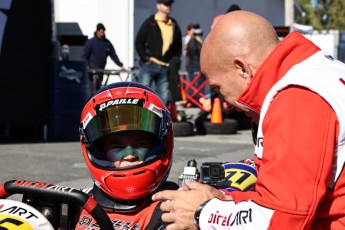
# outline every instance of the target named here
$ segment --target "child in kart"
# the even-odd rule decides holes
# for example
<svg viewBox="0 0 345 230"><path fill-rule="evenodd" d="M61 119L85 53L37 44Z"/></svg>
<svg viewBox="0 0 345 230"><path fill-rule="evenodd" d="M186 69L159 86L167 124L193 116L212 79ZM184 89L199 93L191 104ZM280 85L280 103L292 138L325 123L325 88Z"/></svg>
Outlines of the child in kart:
<svg viewBox="0 0 345 230"><path fill-rule="evenodd" d="M172 124L168 110L157 94L149 88L140 84L132 82L121 82L108 85L97 91L86 104L81 115L80 133L81 137L81 146L84 158L94 183L93 188L83 190L92 195L95 199L104 209L110 218L115 229L150 229L155 230L164 228L161 218L160 202L152 202L151 197L153 193L165 189L178 189L178 184L167 181L172 162L173 140ZM97 224L88 212L82 210L76 229L99 229Z"/></svg>

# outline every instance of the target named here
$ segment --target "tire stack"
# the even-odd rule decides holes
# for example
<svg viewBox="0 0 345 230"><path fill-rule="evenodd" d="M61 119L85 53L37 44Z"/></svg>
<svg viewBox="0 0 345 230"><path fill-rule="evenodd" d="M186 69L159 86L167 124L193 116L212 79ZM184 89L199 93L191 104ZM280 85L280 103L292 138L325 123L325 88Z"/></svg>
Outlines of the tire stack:
<svg viewBox="0 0 345 230"><path fill-rule="evenodd" d="M186 115L184 111L182 110L177 110L176 107L175 103L173 103L169 105L168 108L170 112L173 123L173 125L172 123L173 129L174 137L182 137L194 135L194 124L191 122L187 121Z"/></svg>
<svg viewBox="0 0 345 230"><path fill-rule="evenodd" d="M211 113L207 113L203 112L199 109L192 111L188 110L193 110L192 108L176 109L176 107L171 109L170 110L173 122L174 137L182 137L191 136L197 134L197 135L216 134L221 135L236 134L239 128L239 124L237 119L227 118L223 119L223 115L221 103L219 98L215 98L212 107Z"/></svg>
<svg viewBox="0 0 345 230"><path fill-rule="evenodd" d="M238 121L234 119L223 119L221 102L219 98L215 98L214 101L212 108L212 112L210 120L209 118L208 120L207 115L201 116L195 121L195 126L198 134L204 135L207 134L233 134L237 133L238 127L239 129Z"/></svg>
<svg viewBox="0 0 345 230"><path fill-rule="evenodd" d="M194 135L194 126L192 122L184 121L186 122L173 122L173 129L174 137L181 137L190 136Z"/></svg>
<svg viewBox="0 0 345 230"><path fill-rule="evenodd" d="M238 129L238 124L237 120L233 119L224 119L222 123L212 123L208 118L204 116L200 116L195 122L195 126L198 134L202 135L211 134L236 134Z"/></svg>

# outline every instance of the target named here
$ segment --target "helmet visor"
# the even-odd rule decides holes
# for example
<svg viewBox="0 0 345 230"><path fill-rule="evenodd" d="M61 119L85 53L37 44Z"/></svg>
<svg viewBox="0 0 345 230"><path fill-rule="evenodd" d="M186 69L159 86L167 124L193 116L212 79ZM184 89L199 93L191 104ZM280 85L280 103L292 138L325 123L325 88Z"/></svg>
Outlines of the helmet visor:
<svg viewBox="0 0 345 230"><path fill-rule="evenodd" d="M162 157L166 150L165 145L166 147L165 141L159 142L155 142L152 139L152 146L148 148L142 147L138 147L128 146L121 148L115 148L104 151L99 145L99 143L95 144L96 145L89 149L88 156L92 163L99 168L110 169L114 170L115 169L122 170L132 168L140 167L156 160ZM129 154L130 158L125 160ZM128 161L133 162L128 165Z"/></svg>
<svg viewBox="0 0 345 230"><path fill-rule="evenodd" d="M163 124L163 119L156 113L140 106L126 105L119 106L113 106L98 112L88 123L84 129L85 134L87 137L90 144L91 144L96 140L106 135L118 132L123 131L139 130L148 132L154 134L157 138L161 139L162 135L162 130L164 130Z"/></svg>

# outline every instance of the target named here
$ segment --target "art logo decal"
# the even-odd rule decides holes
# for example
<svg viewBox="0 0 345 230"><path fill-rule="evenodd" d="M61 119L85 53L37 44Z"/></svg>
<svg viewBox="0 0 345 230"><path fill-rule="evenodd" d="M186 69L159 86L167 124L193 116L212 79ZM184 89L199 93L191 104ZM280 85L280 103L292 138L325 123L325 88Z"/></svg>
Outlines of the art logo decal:
<svg viewBox="0 0 345 230"><path fill-rule="evenodd" d="M10 9L12 2L12 0L0 0L0 56L1 54L2 47L2 43L4 36L7 19L6 11Z"/></svg>
<svg viewBox="0 0 345 230"><path fill-rule="evenodd" d="M66 66L62 65L60 70L59 75L60 78L64 78L72 81L76 81L78 83L82 82L81 81L82 72L76 70L72 68L68 69Z"/></svg>
<svg viewBox="0 0 345 230"><path fill-rule="evenodd" d="M29 205L15 200L0 199L0 230L34 230L38 229L43 230L52 230L53 228L50 223L43 215L41 212Z"/></svg>
<svg viewBox="0 0 345 230"><path fill-rule="evenodd" d="M37 188L42 189L58 191L63 192L69 193L73 192L74 188L70 188L65 186L55 185L44 183L36 182L32 181L20 180L16 180L14 183L15 186L20 186Z"/></svg>
<svg viewBox="0 0 345 230"><path fill-rule="evenodd" d="M17 230L15 229L27 230L31 230L33 229L31 225L29 223L30 220L37 220L38 216L29 210L23 205L18 202L13 202L6 200L1 200L0 203L0 229L2 230L9 229L13 230L11 229Z"/></svg>
<svg viewBox="0 0 345 230"><path fill-rule="evenodd" d="M228 216L219 215L218 211L215 213L211 213L208 219L208 223L215 224L222 226L234 226L248 224L252 222L252 210L250 209L246 210L241 210L236 213L237 214L232 213Z"/></svg>

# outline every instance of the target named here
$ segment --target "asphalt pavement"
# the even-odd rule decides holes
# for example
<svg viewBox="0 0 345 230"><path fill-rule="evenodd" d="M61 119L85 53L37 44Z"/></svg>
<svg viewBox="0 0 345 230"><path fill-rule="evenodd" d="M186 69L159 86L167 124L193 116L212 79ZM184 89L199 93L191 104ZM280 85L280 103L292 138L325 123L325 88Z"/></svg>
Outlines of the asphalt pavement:
<svg viewBox="0 0 345 230"><path fill-rule="evenodd" d="M20 179L43 182L67 186L74 188L87 187L92 186L92 181L84 163L79 142L60 142L56 143L28 143L0 144L0 157L1 155L0 168L1 174L0 183L14 179ZM174 154L173 165L170 173L169 180L177 182L178 178L189 160L194 159L198 162L198 167L204 162L219 162L234 161L253 157L253 147L250 130L239 130L236 134L226 135L196 135L184 137L175 137Z"/></svg>

